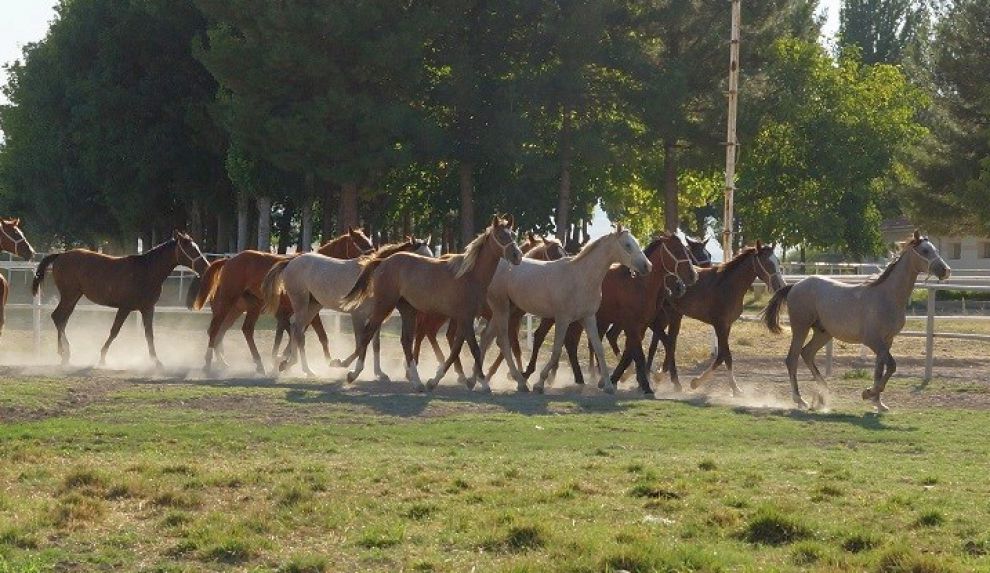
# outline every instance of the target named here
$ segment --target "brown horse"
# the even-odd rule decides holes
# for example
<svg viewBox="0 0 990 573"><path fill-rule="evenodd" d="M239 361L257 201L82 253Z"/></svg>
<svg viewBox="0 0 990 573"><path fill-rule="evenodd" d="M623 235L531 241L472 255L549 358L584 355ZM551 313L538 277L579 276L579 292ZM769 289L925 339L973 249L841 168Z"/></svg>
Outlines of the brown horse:
<svg viewBox="0 0 990 573"><path fill-rule="evenodd" d="M176 266L182 264L201 274L209 266L198 246L189 235L175 230L172 238L143 254L120 257L114 257L83 249L77 249L44 257L38 267L32 286L32 292L36 295L50 265L61 297L59 303L51 315L58 332L58 348L62 364L67 366L70 356L70 346L65 333L66 324L80 298L84 295L94 303L118 309L108 338L101 351L100 365L104 364L109 346L116 337L125 319L135 310L141 313L150 356L160 369L162 365L155 350L153 326L154 308L160 297L164 281Z"/></svg>
<svg viewBox="0 0 990 573"><path fill-rule="evenodd" d="M26 260L31 260L36 253L19 227L20 218L10 219L0 219L0 250L14 254ZM9 286L5 277L0 274L0 334L2 332L5 321L5 308L9 293Z"/></svg>
<svg viewBox="0 0 990 573"><path fill-rule="evenodd" d="M617 384L621 376L631 362L635 362L637 379L641 392L652 394L642 342L647 328L651 325L659 304L668 299L675 299L684 295L686 289L697 282L698 275L688 251L677 236L665 234L652 242L644 251L654 267L654 272L644 276L634 276L621 267L609 270L602 283L602 301L596 316L600 334L612 326L617 326L626 336L626 345L619 362L611 376L612 382ZM570 324L565 341L576 384L584 384L581 369L576 357L582 330L580 324Z"/></svg>
<svg viewBox="0 0 990 573"><path fill-rule="evenodd" d="M416 335L413 354L418 362L422 342L425 336L429 341L439 363L446 361L437 341L437 335L440 329L449 320L446 316L427 313L417 313ZM525 258L548 261L560 259L567 255L561 243L556 238L545 238L529 232L526 240L519 247ZM518 340L521 323L524 313L515 308L510 317L510 331L512 335L513 351L518 363L521 362L521 351ZM488 372L487 376L490 380L504 359L500 352ZM553 325L552 319L543 319L540 324L538 331L542 331L544 337ZM466 379L459 357L455 357L454 368L462 382ZM446 335L449 346L456 336L456 327L451 324ZM491 312L485 303L480 316L487 320L491 320Z"/></svg>
<svg viewBox="0 0 990 573"><path fill-rule="evenodd" d="M662 373L669 372L673 384L677 390L681 389L677 373L675 356L676 342L682 319L684 315L714 326L718 347L713 363L702 374L691 381L691 387L696 388L714 376L714 370L723 363L727 366L733 395L742 394L732 372L732 357L729 345L729 336L733 323L741 316L744 296L755 280L759 277L772 292L784 287L784 281L779 269L779 262L773 252L773 247L757 242L755 247L746 247L729 262L699 271L699 281L681 297L672 301L658 312L653 327L654 334L648 361L652 363L658 338L664 344L665 356Z"/></svg>
<svg viewBox="0 0 990 573"><path fill-rule="evenodd" d="M374 259L366 264L354 287L343 300L345 310L356 308L366 300L372 301L373 306L358 347L358 361L354 370L347 375L350 383L361 373L368 344L384 320L397 307L402 319L402 343L406 361L407 377L417 390L424 390L417 371L413 347L417 312L427 312L447 316L458 326L450 355L440 367L429 387L434 387L450 367L466 339L475 360L474 375L483 390L490 391L482 369L482 357L473 327L473 321L480 311L490 283L501 258L517 266L523 257L514 239L513 221L511 217L506 220L495 217L488 228L466 247L466 252L443 261L408 253L400 253L386 259Z"/></svg>
<svg viewBox="0 0 990 573"><path fill-rule="evenodd" d="M209 342L206 358L206 371L211 370L214 354L223 367L228 366L223 356L223 337L241 314L246 314L242 327L242 331L255 363L257 372L264 375L265 369L254 339L255 326L265 307L265 302L261 291L262 281L271 268L287 257L248 249L228 259L214 261L205 272L196 298L192 305L193 309L202 309L207 302L211 303L212 319L208 328ZM360 229L349 228L348 232L321 246L317 252L326 256L343 259L352 259L374 251L371 241ZM277 356L283 334L288 328L292 310L288 297L282 296L276 312L277 330L272 352L273 357ZM324 350L325 355L329 360L329 342L322 322L317 314L311 323Z"/></svg>

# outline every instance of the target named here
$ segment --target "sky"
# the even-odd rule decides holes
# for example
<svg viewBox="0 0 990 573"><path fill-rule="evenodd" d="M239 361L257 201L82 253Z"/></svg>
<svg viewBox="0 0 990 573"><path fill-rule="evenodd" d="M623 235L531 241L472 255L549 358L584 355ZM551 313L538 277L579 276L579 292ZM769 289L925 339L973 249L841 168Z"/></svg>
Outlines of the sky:
<svg viewBox="0 0 990 573"><path fill-rule="evenodd" d="M0 0L0 62L9 63L20 58L23 46L43 38L50 22L54 17L54 8L57 0ZM825 40L832 38L838 30L840 0L821 0L819 10L826 18L823 34ZM608 233L612 227L603 211L596 207L595 214L590 230L593 238ZM713 240L709 246L717 261L721 259L721 250ZM1 81L6 84L6 71L0 74ZM745 2L760 0L743 0L743 19L745 19ZM0 93L0 103L7 102Z"/></svg>

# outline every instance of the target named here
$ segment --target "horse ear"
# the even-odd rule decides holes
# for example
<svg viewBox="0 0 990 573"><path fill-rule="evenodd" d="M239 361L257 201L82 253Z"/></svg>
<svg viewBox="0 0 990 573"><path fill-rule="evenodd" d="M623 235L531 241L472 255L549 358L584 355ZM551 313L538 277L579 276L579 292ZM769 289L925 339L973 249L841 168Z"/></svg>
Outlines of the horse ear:
<svg viewBox="0 0 990 573"><path fill-rule="evenodd" d="M756 247L757 251L761 250L763 246L761 241L757 239L756 243Z"/></svg>
<svg viewBox="0 0 990 573"><path fill-rule="evenodd" d="M490 226L493 227L497 226L499 222L499 218L500 219L498 214L493 214L492 220Z"/></svg>
<svg viewBox="0 0 990 573"><path fill-rule="evenodd" d="M507 218L507 224L508 228L512 229L515 228L514 216L513 214L509 214Z"/></svg>
<svg viewBox="0 0 990 573"><path fill-rule="evenodd" d="M21 218L19 217L16 218L11 221L11 223L15 226L20 226L21 222Z"/></svg>
<svg viewBox="0 0 990 573"><path fill-rule="evenodd" d="M178 240L180 237L180 233L178 229L173 229L172 239Z"/></svg>
<svg viewBox="0 0 990 573"><path fill-rule="evenodd" d="M428 247L431 243L432 237L432 233L430 234L428 234L424 241L424 242Z"/></svg>
<svg viewBox="0 0 990 573"><path fill-rule="evenodd" d="M919 241L921 240L921 236L919 230L917 229L915 229L913 234L913 238L915 241Z"/></svg>
<svg viewBox="0 0 990 573"><path fill-rule="evenodd" d="M407 234L405 237L405 241L408 242L414 242L413 238L412 236Z"/></svg>
<svg viewBox="0 0 990 573"><path fill-rule="evenodd" d="M527 237L530 242L535 242L536 238L536 234L532 231L528 231L527 233Z"/></svg>
<svg viewBox="0 0 990 573"><path fill-rule="evenodd" d="M353 235L355 231L354 230L353 226L348 226L347 233Z"/></svg>
<svg viewBox="0 0 990 573"><path fill-rule="evenodd" d="M620 222L619 221L616 225L616 232L619 233L623 232L624 228L622 223Z"/></svg>

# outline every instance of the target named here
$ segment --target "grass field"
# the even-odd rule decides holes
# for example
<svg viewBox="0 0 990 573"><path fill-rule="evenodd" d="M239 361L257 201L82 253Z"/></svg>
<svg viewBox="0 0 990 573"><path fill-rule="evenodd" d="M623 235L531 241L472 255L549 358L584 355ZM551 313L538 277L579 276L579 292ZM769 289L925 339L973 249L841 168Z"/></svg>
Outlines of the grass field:
<svg viewBox="0 0 990 573"><path fill-rule="evenodd" d="M893 348L900 367L885 396L894 412L878 417L858 397L873 367L856 346L837 344L830 412L810 413L792 411L782 360L789 338L769 335L759 324L739 323L732 336L737 375L748 397L729 399L723 378L701 393L677 397L661 384L658 401L639 398L628 381L616 398L573 386L565 375L547 396L514 395L503 380L494 396L475 395L447 379L435 395L414 395L405 382L342 385L342 371L322 369L322 379L251 378L242 341L232 336L229 353L246 368L220 380L206 379L198 369L204 342L198 323L163 320L158 344L169 371L142 374L143 342L130 326L110 356L129 369L89 369L108 324L70 324L76 366L65 371L34 365L0 368L0 573L19 571L827 571L919 572L990 571L990 443L990 363L984 342L937 340L936 381L921 383L921 339L901 339ZM688 321L679 350L683 381L704 367L709 329ZM16 330L4 334L0 363L12 363L31 336ZM394 375L402 371L394 338L387 340L386 368ZM946 323L946 328L984 332L983 323ZM52 362L54 355L32 356L30 364ZM270 344L270 333L261 333L260 347Z"/></svg>

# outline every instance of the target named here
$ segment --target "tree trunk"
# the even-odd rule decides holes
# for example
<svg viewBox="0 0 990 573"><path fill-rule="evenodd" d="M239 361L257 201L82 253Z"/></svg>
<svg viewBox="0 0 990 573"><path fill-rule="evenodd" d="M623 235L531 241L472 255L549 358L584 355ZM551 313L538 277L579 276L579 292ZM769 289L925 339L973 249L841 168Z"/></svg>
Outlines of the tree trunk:
<svg viewBox="0 0 990 573"><path fill-rule="evenodd" d="M346 183L341 186L341 194L339 206L338 223L338 232L343 233L350 227L356 228L359 226L358 203L358 189L356 183Z"/></svg>
<svg viewBox="0 0 990 573"><path fill-rule="evenodd" d="M221 253L229 251L230 235L230 219L228 213L224 213L217 216L216 231L216 242L215 246L216 252Z"/></svg>
<svg viewBox="0 0 990 573"><path fill-rule="evenodd" d="M203 233L204 226L203 222L202 211L200 204L198 200L194 200L191 202L189 227L187 231L196 241L202 241L206 238Z"/></svg>
<svg viewBox="0 0 990 573"><path fill-rule="evenodd" d="M324 194L322 201L322 209L321 234L320 243L324 244L332 240L334 228L334 209L336 202L336 194L333 185L327 185Z"/></svg>
<svg viewBox="0 0 990 573"><path fill-rule="evenodd" d="M676 158L676 142L671 139L664 139L664 162L663 169L665 230L670 233L675 233L679 226L678 201L677 173Z"/></svg>
<svg viewBox="0 0 990 573"><path fill-rule="evenodd" d="M301 211L301 227L300 252L308 252L312 250L313 238L313 201L311 197L307 197L303 203Z"/></svg>
<svg viewBox="0 0 990 573"><path fill-rule="evenodd" d="M250 201L248 197L243 191L237 194L237 241L236 250L239 252L248 248L249 242L249 207Z"/></svg>
<svg viewBox="0 0 990 573"><path fill-rule="evenodd" d="M461 240L465 246L473 240L475 233L475 227L473 169L473 164L466 162L462 162L459 167L460 191L460 208Z"/></svg>
<svg viewBox="0 0 990 573"><path fill-rule="evenodd" d="M571 158L572 154L571 145L571 111L565 107L563 111L562 124L560 136L560 179L555 223L557 231L557 238L562 242L566 242L569 216L571 205Z"/></svg>
<svg viewBox="0 0 990 573"><path fill-rule="evenodd" d="M258 214L257 240L258 250L266 252L270 251L271 243L271 219L272 201L270 197L265 196L256 198Z"/></svg>
<svg viewBox="0 0 990 573"><path fill-rule="evenodd" d="M150 250L154 246L153 242L153 231L149 229L141 233L142 251L140 252L144 252Z"/></svg>
<svg viewBox="0 0 990 573"><path fill-rule="evenodd" d="M277 252L283 255L287 253L289 247L293 244L292 229L292 218L295 212L295 206L287 200L284 205L283 209L276 222L276 226L278 234L278 239Z"/></svg>

